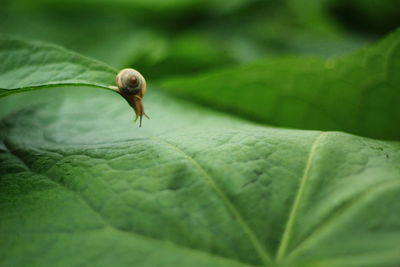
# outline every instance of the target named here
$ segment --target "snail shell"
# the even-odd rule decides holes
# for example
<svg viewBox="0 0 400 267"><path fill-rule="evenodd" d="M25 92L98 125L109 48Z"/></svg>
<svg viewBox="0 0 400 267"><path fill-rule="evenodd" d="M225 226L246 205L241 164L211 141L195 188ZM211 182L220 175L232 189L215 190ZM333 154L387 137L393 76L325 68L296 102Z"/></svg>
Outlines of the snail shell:
<svg viewBox="0 0 400 267"><path fill-rule="evenodd" d="M129 68L124 68L126 69L123 69L117 74L116 79L116 84L120 91L128 95L138 95L142 97L145 93L147 89L146 84L146 82L143 76L137 71L133 69Z"/></svg>
<svg viewBox="0 0 400 267"><path fill-rule="evenodd" d="M145 114L142 99L147 90L145 78L136 70L130 68L126 68L121 70L116 77L116 84L118 88L118 92L124 97L134 110L136 114L135 122L140 117L140 128L141 126L143 116L149 117Z"/></svg>

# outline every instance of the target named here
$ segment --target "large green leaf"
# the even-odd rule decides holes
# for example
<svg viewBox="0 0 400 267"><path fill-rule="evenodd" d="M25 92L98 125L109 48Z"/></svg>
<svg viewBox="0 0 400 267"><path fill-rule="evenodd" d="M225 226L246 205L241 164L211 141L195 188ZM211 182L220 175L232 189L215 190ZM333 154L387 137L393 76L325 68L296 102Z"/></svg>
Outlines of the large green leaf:
<svg viewBox="0 0 400 267"><path fill-rule="evenodd" d="M1 120L1 184L0 257L2 266L72 266L79 265L118 266L145 265L152 266L185 265L196 266L248 264L271 266L276 257L282 264L322 266L388 266L400 261L400 201L400 144L373 140L337 132L320 132L267 128L224 116L157 93L150 93L147 98L147 111L153 117L140 129L132 123L130 109L118 95L102 90L65 88L56 90L46 90L17 95L4 99L14 107L21 102L25 107ZM26 104L32 99L38 99L36 104Z"/></svg>
<svg viewBox="0 0 400 267"><path fill-rule="evenodd" d="M31 44L20 43L3 66L15 66L2 75L1 85L10 92L59 84L69 87L33 91L0 99L0 204L0 266L76 266L81 265L104 266L241 266L245 265L320 266L395 266L400 260L400 143L374 140L338 132L320 132L272 128L258 125L172 98L151 87L145 101L147 113L152 117L141 129L132 123L132 110L119 95L107 90L73 87L82 84L107 88L115 72L101 64L52 46L38 45L28 53ZM14 63L20 53L24 63ZM57 77L57 70L68 70ZM42 62L55 63L48 67ZM26 76L28 68L34 73Z"/></svg>
<svg viewBox="0 0 400 267"><path fill-rule="evenodd" d="M194 77L185 77L167 80L162 84L167 91L218 109L226 110L254 120L275 125L306 129L333 130L341 130L370 137L400 140L400 125L399 121L400 113L400 80L399 76L400 62L400 30L375 45L368 47L342 58L325 60L317 57L295 57L270 59L247 65L218 71Z"/></svg>

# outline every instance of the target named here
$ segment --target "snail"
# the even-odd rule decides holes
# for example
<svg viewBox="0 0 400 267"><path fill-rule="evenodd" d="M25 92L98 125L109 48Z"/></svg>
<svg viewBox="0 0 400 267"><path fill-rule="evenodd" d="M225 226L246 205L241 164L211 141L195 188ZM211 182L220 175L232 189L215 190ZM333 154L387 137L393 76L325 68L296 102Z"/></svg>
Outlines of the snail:
<svg viewBox="0 0 400 267"><path fill-rule="evenodd" d="M139 117L140 121L139 127L141 127L142 121L142 117L145 116L148 118L150 118L145 114L142 99L147 90L146 86L146 82L143 76L137 71L133 69L129 68L124 68L117 74L116 79L117 91L124 97L134 110L136 114L135 122Z"/></svg>

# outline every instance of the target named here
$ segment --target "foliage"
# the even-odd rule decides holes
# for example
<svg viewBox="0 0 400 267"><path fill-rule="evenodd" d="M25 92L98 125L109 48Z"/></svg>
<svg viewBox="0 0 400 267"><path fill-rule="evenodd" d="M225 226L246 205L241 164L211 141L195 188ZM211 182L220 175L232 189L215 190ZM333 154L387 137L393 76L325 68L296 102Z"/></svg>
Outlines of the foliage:
<svg viewBox="0 0 400 267"><path fill-rule="evenodd" d="M400 127L398 122L400 93L400 32L391 28L397 17L390 14L400 7L390 0L380 2L379 8L371 9L372 1L219 1L105 1L35 1L17 0L4 4L0 44L0 266L7 266L396 266L400 263ZM122 98L112 90L117 68L131 66L143 71L149 83L149 91L143 100L150 118L140 128L132 122L135 114ZM389 14L369 32L360 28L356 17L351 22L343 11L349 6L373 21L382 14ZM45 42L22 40L28 37L65 45L97 60ZM71 18L67 10L73 10L78 17ZM393 33L383 36L390 27Z"/></svg>

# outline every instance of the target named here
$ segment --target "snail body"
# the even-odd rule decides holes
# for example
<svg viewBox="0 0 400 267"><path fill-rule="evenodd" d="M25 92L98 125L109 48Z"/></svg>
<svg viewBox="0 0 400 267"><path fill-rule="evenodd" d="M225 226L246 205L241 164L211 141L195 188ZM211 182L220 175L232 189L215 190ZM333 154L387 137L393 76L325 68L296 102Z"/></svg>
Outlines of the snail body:
<svg viewBox="0 0 400 267"><path fill-rule="evenodd" d="M129 68L125 68L118 73L116 77L116 84L118 88L118 92L124 97L134 110L136 114L135 122L139 117L140 121L140 126L141 128L142 118L144 116L149 117L145 114L142 99L147 90L146 82L143 76L137 71L133 69Z"/></svg>

